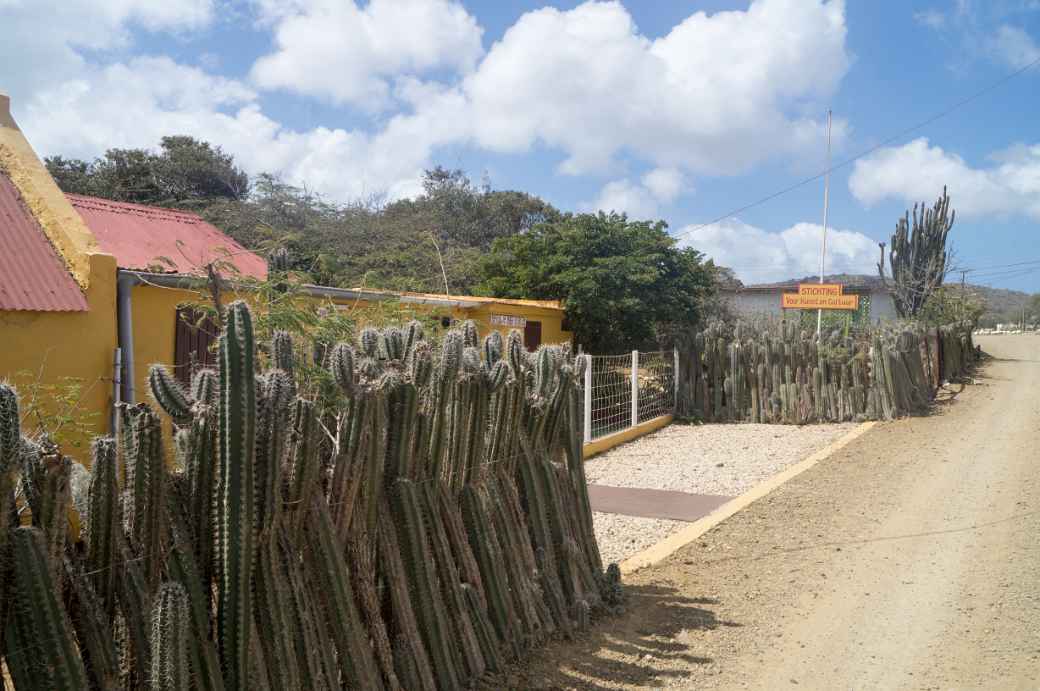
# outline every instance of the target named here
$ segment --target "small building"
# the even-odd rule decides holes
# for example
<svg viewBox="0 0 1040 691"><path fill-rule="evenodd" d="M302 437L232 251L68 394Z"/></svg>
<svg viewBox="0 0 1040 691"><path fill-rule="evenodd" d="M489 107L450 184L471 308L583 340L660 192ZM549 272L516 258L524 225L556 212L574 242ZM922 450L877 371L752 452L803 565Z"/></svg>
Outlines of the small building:
<svg viewBox="0 0 1040 691"><path fill-rule="evenodd" d="M792 312L800 312L804 310L786 310L782 308L782 293L797 292L799 283L818 283L818 277L808 277L803 279L769 283L727 286L720 291L725 302L735 314L746 316L767 315L793 317ZM860 309L853 315L856 321L867 321L871 323L898 319L891 290L879 277L864 275L836 275L826 277L824 283L842 283L844 293L859 295Z"/></svg>
<svg viewBox="0 0 1040 691"><path fill-rule="evenodd" d="M76 411L90 417L90 434L112 432L114 402L137 402L145 397L148 368L155 362L170 366L181 381L187 380L193 367L213 361L214 328L204 322L196 329L192 304L198 304L210 265L220 265L229 284L228 301L239 295L249 298L242 279L264 279L268 269L264 261L194 213L62 193L10 115L8 97L0 93L0 380L33 380L48 386L64 381L80 382ZM521 329L528 347L571 340L560 302L349 289L304 285L303 294L346 310L381 302L394 302L411 312L435 318L445 327L465 319L475 320L481 333ZM82 434L62 440L82 448L89 440Z"/></svg>

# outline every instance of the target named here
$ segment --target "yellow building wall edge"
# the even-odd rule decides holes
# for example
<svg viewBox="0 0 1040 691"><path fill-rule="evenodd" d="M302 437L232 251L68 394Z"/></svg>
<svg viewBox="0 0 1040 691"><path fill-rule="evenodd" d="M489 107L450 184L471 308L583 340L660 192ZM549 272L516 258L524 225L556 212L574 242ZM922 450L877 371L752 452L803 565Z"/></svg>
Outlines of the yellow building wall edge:
<svg viewBox="0 0 1040 691"><path fill-rule="evenodd" d="M79 286L84 289L88 287L91 276L91 255L100 252L96 240L74 208L57 185L22 133L10 113L10 98L0 92L0 166L8 175L66 265Z"/></svg>
<svg viewBox="0 0 1040 691"><path fill-rule="evenodd" d="M653 432L672 423L674 419L673 414L667 414L642 423L624 430L595 440L583 445L583 458L587 459L630 441Z"/></svg>

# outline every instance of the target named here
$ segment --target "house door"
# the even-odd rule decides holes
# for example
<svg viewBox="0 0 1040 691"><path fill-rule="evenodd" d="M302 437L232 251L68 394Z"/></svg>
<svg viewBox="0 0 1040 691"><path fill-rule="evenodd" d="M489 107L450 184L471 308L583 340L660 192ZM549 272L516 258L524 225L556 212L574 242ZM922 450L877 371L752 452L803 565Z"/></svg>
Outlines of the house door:
<svg viewBox="0 0 1040 691"><path fill-rule="evenodd" d="M185 386L189 385L192 374L197 368L216 365L217 359L213 346L218 337L218 327L210 318L189 307L178 307L176 315L174 369L175 376Z"/></svg>
<svg viewBox="0 0 1040 691"><path fill-rule="evenodd" d="M527 319L524 330L524 343L527 350L532 351L536 350L541 345L541 322L528 320Z"/></svg>

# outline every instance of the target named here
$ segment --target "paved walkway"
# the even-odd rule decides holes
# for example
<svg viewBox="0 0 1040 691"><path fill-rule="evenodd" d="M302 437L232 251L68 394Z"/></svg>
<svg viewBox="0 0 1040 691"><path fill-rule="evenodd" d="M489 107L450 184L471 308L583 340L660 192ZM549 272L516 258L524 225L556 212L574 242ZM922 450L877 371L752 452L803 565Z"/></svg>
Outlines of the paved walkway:
<svg viewBox="0 0 1040 691"><path fill-rule="evenodd" d="M731 499L731 496L698 494L682 492L650 489L614 487L601 485L589 485L590 500L594 511L646 518L665 519L693 522L707 515Z"/></svg>

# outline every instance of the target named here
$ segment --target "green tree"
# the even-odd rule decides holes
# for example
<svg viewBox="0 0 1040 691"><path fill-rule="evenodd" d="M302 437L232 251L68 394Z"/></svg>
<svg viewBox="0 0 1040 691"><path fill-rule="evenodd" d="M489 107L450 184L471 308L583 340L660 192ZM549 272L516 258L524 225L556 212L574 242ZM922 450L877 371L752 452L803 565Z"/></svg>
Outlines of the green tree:
<svg viewBox="0 0 1040 691"><path fill-rule="evenodd" d="M243 199L249 192L249 176L234 164L233 157L217 146L186 136L168 136L162 138L158 153L142 149L108 149L104 156L89 162L56 156L45 159L46 165L58 184L64 191L92 195L119 201L190 208L201 208L220 199Z"/></svg>
<svg viewBox="0 0 1040 691"><path fill-rule="evenodd" d="M662 335L693 326L702 315L702 306L714 295L716 268L692 248L678 248L663 222L631 221L624 215L599 213L562 216L558 221L537 224L530 231L496 240L482 263L479 292L499 297L564 299L567 317L578 341L587 351L600 354L650 347L659 342Z"/></svg>

